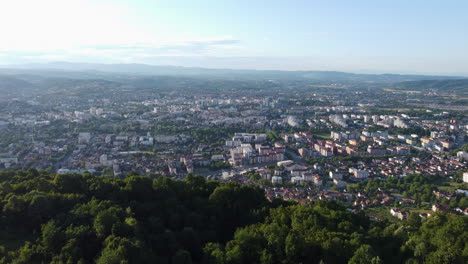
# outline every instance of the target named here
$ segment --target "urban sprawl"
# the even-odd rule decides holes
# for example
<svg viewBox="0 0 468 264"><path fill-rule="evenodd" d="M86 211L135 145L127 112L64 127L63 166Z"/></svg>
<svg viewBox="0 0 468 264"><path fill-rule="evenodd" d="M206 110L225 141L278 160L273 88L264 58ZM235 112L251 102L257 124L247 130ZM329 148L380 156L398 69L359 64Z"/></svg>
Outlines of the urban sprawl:
<svg viewBox="0 0 468 264"><path fill-rule="evenodd" d="M208 179L258 185L264 188L268 200L280 198L305 204L316 199L340 200L352 211L364 210L373 219L405 219L413 210L424 218L439 210L467 215L468 152L466 147L468 127L466 109L439 105L437 99L450 96L439 91L401 91L350 87L333 83L325 87L291 87L287 89L236 89L173 91L155 92L147 89L135 90L122 88L73 93L60 91L8 98L0 108L0 170L38 169L60 174L87 173L97 176L125 177L133 174L181 179L190 174L202 175ZM275 85L274 81L268 81L265 85Z"/></svg>

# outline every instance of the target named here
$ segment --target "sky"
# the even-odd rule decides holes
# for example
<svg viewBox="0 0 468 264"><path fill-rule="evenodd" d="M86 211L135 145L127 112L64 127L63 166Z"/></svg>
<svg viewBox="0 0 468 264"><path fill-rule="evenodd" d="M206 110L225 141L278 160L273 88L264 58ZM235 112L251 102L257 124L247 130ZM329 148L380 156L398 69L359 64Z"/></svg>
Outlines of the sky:
<svg viewBox="0 0 468 264"><path fill-rule="evenodd" d="M173 65L194 67L292 70L330 70L373 73L413 73L455 75L468 75L468 1L464 0L410 0L340 0L192 0L112 0L0 0L0 65L55 62L60 61L100 63L141 63L157 65Z"/></svg>

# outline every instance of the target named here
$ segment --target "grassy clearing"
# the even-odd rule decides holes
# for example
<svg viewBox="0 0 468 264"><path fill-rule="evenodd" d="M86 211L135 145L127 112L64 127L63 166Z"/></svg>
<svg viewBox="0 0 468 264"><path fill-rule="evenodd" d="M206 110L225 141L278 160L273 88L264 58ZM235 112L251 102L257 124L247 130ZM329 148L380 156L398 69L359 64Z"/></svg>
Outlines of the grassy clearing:
<svg viewBox="0 0 468 264"><path fill-rule="evenodd" d="M384 218L390 221L397 221L398 219L390 214L390 207L372 207L370 208L366 208L365 211L367 213L373 214Z"/></svg>
<svg viewBox="0 0 468 264"><path fill-rule="evenodd" d="M330 134L326 133L322 133L320 134L313 134L314 136L324 139L328 139L332 138L330 136Z"/></svg>
<svg viewBox="0 0 468 264"><path fill-rule="evenodd" d="M439 186L437 187L441 190L452 192L453 192L457 189L462 189L460 188L464 185L463 183L449 182L449 186Z"/></svg>

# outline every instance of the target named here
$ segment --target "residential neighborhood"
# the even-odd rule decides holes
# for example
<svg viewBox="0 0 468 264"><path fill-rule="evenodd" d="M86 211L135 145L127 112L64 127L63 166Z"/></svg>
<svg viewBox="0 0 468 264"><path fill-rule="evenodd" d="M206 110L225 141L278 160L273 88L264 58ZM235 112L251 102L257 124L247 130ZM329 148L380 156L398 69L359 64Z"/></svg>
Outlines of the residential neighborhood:
<svg viewBox="0 0 468 264"><path fill-rule="evenodd" d="M268 199L281 198L302 203L323 199L342 200L352 211L378 207L387 208L385 213L404 220L409 210L441 210L466 213L466 191L468 154L466 149L468 122L465 114L456 110L430 108L414 110L391 110L395 101L407 106L417 102L435 100L434 93L389 92L377 89L363 96L361 88L342 84L336 85L349 91L344 95L333 90L318 88L310 92L301 87L291 87L288 93L281 89L260 88L256 90L213 91L209 90L179 94L170 91L157 94L144 90L138 93L119 88L113 93L104 92L98 96L84 93L79 96L71 96L62 91L49 94L14 98L2 106L0 114L0 169L7 170L34 168L62 174L83 173L121 177L132 174L170 177L180 179L192 174L222 181L235 181L241 184L257 184L264 188ZM366 187L367 182L384 182L388 179L404 179L412 174L434 178L429 196L423 199L379 186L379 195ZM450 207L439 207L435 203L444 203Z"/></svg>

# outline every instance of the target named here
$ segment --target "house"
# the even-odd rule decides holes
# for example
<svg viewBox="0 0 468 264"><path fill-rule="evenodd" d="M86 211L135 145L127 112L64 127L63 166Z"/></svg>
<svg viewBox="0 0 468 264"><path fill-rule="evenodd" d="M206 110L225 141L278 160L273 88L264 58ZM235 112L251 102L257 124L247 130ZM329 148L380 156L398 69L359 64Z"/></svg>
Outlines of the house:
<svg viewBox="0 0 468 264"><path fill-rule="evenodd" d="M319 186L321 186L323 182L322 181L321 177L318 175L314 175L312 178L312 179L314 183L314 185Z"/></svg>
<svg viewBox="0 0 468 264"><path fill-rule="evenodd" d="M139 137L139 144L144 145L153 145L154 141L154 138L150 136L143 136Z"/></svg>
<svg viewBox="0 0 468 264"><path fill-rule="evenodd" d="M279 142L275 142L274 147L278 150L284 152L285 152L285 148L286 149L284 145Z"/></svg>
<svg viewBox="0 0 468 264"><path fill-rule="evenodd" d="M434 212L443 211L447 211L449 210L449 206L444 204L443 204L436 203L432 205L432 211Z"/></svg>
<svg viewBox="0 0 468 264"><path fill-rule="evenodd" d="M397 149L397 153L401 155L411 154L410 153L410 148L402 146L397 146L396 149Z"/></svg>
<svg viewBox="0 0 468 264"><path fill-rule="evenodd" d="M368 171L362 170L355 170L353 174L354 177L358 179L363 179L368 178L370 174L369 173Z"/></svg>
<svg viewBox="0 0 468 264"><path fill-rule="evenodd" d="M297 184L301 184L303 182L303 178L299 177L300 176L296 176L291 178L291 182Z"/></svg>
<svg viewBox="0 0 468 264"><path fill-rule="evenodd" d="M468 215L468 209L467 207L464 211L463 209L458 207L459 208L455 208L455 211L460 214L465 215L465 216Z"/></svg>
<svg viewBox="0 0 468 264"><path fill-rule="evenodd" d="M405 219L409 216L409 213L401 210L402 209L396 208L392 208L391 210L390 208L390 212L392 216L396 217L400 220L404 220Z"/></svg>
<svg viewBox="0 0 468 264"><path fill-rule="evenodd" d="M371 155L385 155L386 153L386 149L374 147L369 146L367 149L368 154Z"/></svg>
<svg viewBox="0 0 468 264"><path fill-rule="evenodd" d="M334 171L330 171L329 173L330 179L337 179L342 180L343 178L343 177L342 173L341 173Z"/></svg>
<svg viewBox="0 0 468 264"><path fill-rule="evenodd" d="M325 157L329 157L333 156L333 152L331 148L321 148L320 151L320 155L324 156Z"/></svg>
<svg viewBox="0 0 468 264"><path fill-rule="evenodd" d="M285 170L290 171L297 171L306 170L309 168L306 165L298 163L293 163L295 162L284 165L285 169Z"/></svg>
<svg viewBox="0 0 468 264"><path fill-rule="evenodd" d="M193 168L193 164L191 163L187 163L186 166L187 174L193 174L194 170Z"/></svg>
<svg viewBox="0 0 468 264"><path fill-rule="evenodd" d="M446 148L444 149L449 149L453 148L454 144L453 142L447 141L442 141L440 142L442 145L442 147Z"/></svg>
<svg viewBox="0 0 468 264"><path fill-rule="evenodd" d="M277 162L277 166L279 167L281 166L285 167L287 165L292 164L295 162L291 160L283 160L285 161L281 161Z"/></svg>
<svg viewBox="0 0 468 264"><path fill-rule="evenodd" d="M307 158L310 157L317 157L318 155L318 154L315 150L308 148L300 148L298 151L301 157Z"/></svg>
<svg viewBox="0 0 468 264"><path fill-rule="evenodd" d="M439 190L433 190L434 195L439 198L445 198L449 200L453 198L453 194L447 191Z"/></svg>
<svg viewBox="0 0 468 264"><path fill-rule="evenodd" d="M168 165L169 173L172 175L176 175L177 173L177 166L176 168L175 164L171 164L173 163L169 164Z"/></svg>
<svg viewBox="0 0 468 264"><path fill-rule="evenodd" d="M273 176L272 179L272 183L275 184L281 184L283 179L282 178L282 177L277 176Z"/></svg>
<svg viewBox="0 0 468 264"><path fill-rule="evenodd" d="M225 161L225 159L224 155L212 155L211 158L212 161Z"/></svg>
<svg viewBox="0 0 468 264"><path fill-rule="evenodd" d="M11 165L19 163L18 162L18 158L0 158L0 164L3 164L5 168L9 168Z"/></svg>
<svg viewBox="0 0 468 264"><path fill-rule="evenodd" d="M338 179L336 178L334 179L333 180L333 184L338 188L342 188L346 187L346 182Z"/></svg>
<svg viewBox="0 0 468 264"><path fill-rule="evenodd" d="M91 133L85 132L81 132L83 133L79 133L78 138L78 144L88 144L90 141L91 137Z"/></svg>
<svg viewBox="0 0 468 264"><path fill-rule="evenodd" d="M465 196L468 196L468 190L457 189L456 191L455 189L455 193L457 194L461 194Z"/></svg>
<svg viewBox="0 0 468 264"><path fill-rule="evenodd" d="M468 160L468 152L463 151L459 151L458 153L457 151L457 158L461 159L462 160Z"/></svg>

